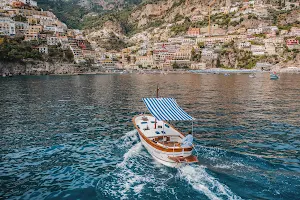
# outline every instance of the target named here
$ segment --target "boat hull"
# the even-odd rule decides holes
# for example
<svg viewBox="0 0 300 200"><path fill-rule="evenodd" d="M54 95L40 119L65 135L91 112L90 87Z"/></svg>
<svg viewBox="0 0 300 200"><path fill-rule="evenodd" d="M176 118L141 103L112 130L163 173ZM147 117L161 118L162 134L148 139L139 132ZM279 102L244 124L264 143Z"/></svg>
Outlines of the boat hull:
<svg viewBox="0 0 300 200"><path fill-rule="evenodd" d="M182 163L176 162L168 158L171 156L171 157L182 156L186 157L192 155L192 151L186 152L174 152L168 153L170 152L164 152L154 148L150 145L142 138L139 132L139 137L141 142L143 145L147 150L152 157L158 162L169 167L176 168L178 168L187 163Z"/></svg>
<svg viewBox="0 0 300 200"><path fill-rule="evenodd" d="M180 147L178 142L179 138L184 138L184 135L179 131L169 124L165 122L161 121L157 121L157 126L154 126L155 118L149 115L145 115L141 116L137 116L132 119L133 123L135 127L138 132L140 140L143 145L147 150L152 157L158 162L169 167L179 167L183 165L198 162L197 157L192 155L193 147ZM164 137L166 137L165 143L161 140Z"/></svg>

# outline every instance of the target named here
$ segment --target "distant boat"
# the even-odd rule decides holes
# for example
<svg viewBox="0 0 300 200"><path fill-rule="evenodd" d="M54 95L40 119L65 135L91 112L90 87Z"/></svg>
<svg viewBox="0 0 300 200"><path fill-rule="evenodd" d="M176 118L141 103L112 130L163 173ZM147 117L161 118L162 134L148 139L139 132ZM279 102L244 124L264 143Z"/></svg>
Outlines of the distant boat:
<svg viewBox="0 0 300 200"><path fill-rule="evenodd" d="M279 79L279 76L274 72L270 74L270 78L271 80L275 80Z"/></svg>
<svg viewBox="0 0 300 200"><path fill-rule="evenodd" d="M173 98L158 98L158 91L157 93L157 98L143 98L144 103L152 115L141 115L135 116L132 120L134 125L138 132L141 141L143 145L148 151L155 160L164 165L171 167L179 167L186 164L198 162L198 158L191 154L194 148L193 141L193 132L185 137L183 133L182 133L166 122L167 121L192 121L195 119L189 115L181 109Z"/></svg>
<svg viewBox="0 0 300 200"><path fill-rule="evenodd" d="M254 74L250 74L249 77L252 78L256 78L256 75Z"/></svg>

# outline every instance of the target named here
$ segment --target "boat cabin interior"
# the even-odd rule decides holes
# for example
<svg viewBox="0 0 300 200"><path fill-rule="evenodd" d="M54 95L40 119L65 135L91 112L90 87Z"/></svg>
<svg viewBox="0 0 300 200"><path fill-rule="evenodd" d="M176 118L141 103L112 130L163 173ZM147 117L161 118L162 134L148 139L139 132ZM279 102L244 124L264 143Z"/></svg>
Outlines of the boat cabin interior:
<svg viewBox="0 0 300 200"><path fill-rule="evenodd" d="M181 142L184 137L184 135L163 121L156 121L156 126L155 123L155 118L151 116L140 116L136 118L136 124L139 130L148 138L153 142L159 145L171 147L176 148L181 148L180 146Z"/></svg>

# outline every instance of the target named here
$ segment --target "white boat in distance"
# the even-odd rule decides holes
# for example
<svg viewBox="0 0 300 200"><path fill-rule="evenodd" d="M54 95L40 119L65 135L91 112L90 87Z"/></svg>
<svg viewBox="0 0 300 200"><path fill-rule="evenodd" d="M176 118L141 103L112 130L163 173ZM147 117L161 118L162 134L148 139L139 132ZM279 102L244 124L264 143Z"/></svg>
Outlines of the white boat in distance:
<svg viewBox="0 0 300 200"><path fill-rule="evenodd" d="M199 161L196 156L192 155L194 145L186 139L191 137L185 137L184 134L174 128L174 127L165 121L190 121L195 120L181 109L173 98L144 98L143 100L147 107L150 112L153 116L149 115L141 115L135 116L132 120L134 125L138 132L141 141L143 145L148 151L154 159L163 164L170 167L179 167L184 164L195 163Z"/></svg>

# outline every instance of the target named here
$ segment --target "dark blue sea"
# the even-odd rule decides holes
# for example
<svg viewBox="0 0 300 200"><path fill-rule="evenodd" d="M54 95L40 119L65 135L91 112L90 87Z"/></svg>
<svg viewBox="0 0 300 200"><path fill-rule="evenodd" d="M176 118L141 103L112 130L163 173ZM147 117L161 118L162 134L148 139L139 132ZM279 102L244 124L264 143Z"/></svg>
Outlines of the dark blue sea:
<svg viewBox="0 0 300 200"><path fill-rule="evenodd" d="M282 74L278 80L270 80L268 74L258 74L256 78L251 78L247 75L187 74L151 75L123 74L119 75L46 76L24 76L0 79L0 199L28 199L32 200L53 199L86 199L90 200L137 199L168 199L172 200L219 199L285 199L289 200L300 199L300 74ZM144 97L154 97L157 84L159 84L161 97L175 97L179 105L196 118L194 135L197 152L200 163L175 169L166 167L154 161L140 142L131 120L133 116L147 111L141 100ZM192 123L180 122L170 122L184 132L190 130Z"/></svg>

